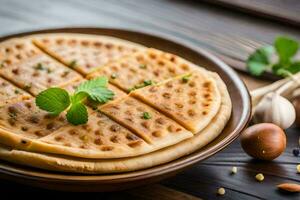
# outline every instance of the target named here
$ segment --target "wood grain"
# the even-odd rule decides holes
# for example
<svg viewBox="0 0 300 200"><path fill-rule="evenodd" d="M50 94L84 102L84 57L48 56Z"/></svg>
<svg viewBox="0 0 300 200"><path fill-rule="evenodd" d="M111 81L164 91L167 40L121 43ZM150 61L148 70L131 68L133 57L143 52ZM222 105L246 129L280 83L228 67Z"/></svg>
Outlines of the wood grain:
<svg viewBox="0 0 300 200"><path fill-rule="evenodd" d="M283 34L292 36L298 39L300 38L300 32L299 28L253 16L192 0L117 0L105 1L87 0L83 1L77 0L67 0L63 1L55 0L32 0L28 1L14 0L0 0L0 22L1 28L0 35L42 28L69 26L101 26L131 29L167 36L175 37L188 41L217 53L228 57L242 63L256 47L267 43L271 43L276 35ZM205 199L299 199L299 194L289 194L278 191L275 186L282 182L290 181L300 183L300 174L296 174L296 165L300 160L292 155L292 149L297 146L299 136L299 128L294 127L287 130L288 140L288 147L284 154L275 161L267 163L254 161L243 153L238 140L224 151L184 172L158 185L145 187L130 191L115 193L97 194L98 198L111 199L138 199L147 198L158 199L162 196L167 195L168 199L178 199L178 191L180 198L182 193L188 196L197 197ZM54 193L50 191L41 190L1 180L0 185L2 193L10 194L24 192L39 192ZM248 77L243 74L243 78L251 89L263 85L269 82ZM262 171L266 176L266 180L262 183L257 183L253 176ZM217 188L223 186L226 190L226 194L223 198L216 195ZM233 176L229 174L231 166L238 166L238 173Z"/></svg>
<svg viewBox="0 0 300 200"><path fill-rule="evenodd" d="M258 16L267 17L265 18L281 21L279 22L286 23L299 27L300 25L300 19L299 15L300 9L300 5L298 0L253 0L249 1L237 0L206 0L207 3L212 3L216 4L221 5L227 8L234 8L241 11Z"/></svg>

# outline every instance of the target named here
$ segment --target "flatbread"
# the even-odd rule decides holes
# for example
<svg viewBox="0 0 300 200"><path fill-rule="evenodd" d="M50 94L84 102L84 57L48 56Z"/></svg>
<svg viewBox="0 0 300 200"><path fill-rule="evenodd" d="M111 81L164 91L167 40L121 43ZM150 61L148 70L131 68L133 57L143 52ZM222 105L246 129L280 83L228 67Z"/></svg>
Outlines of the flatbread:
<svg viewBox="0 0 300 200"><path fill-rule="evenodd" d="M39 109L35 106L34 99L23 101L6 105L0 108L0 143L19 149L30 151L60 154L86 158L117 158L135 156L151 152L164 147L178 142L191 136L189 132L185 130L172 121L163 116L160 116L160 122L164 122L175 130L172 132L164 130L164 127L157 128L164 135L152 137L153 144L148 144L137 134L127 129L110 119L98 110L94 111L88 109L89 120L87 124L75 126L67 122L64 113L58 116L51 116L46 112ZM182 130L177 131L178 127ZM174 137L172 134L176 134Z"/></svg>
<svg viewBox="0 0 300 200"><path fill-rule="evenodd" d="M116 38L112 37L104 36L97 36L81 34L67 34L46 34L31 36L35 44L50 55L54 57L63 63L73 68L83 74L87 74L107 63L120 58L124 56L135 52L139 50L144 48L143 46L138 44Z"/></svg>
<svg viewBox="0 0 300 200"><path fill-rule="evenodd" d="M155 150L152 146L148 144L142 139L127 129L113 121L99 111L93 111L89 108L89 121L87 124L76 126L69 124L52 133L45 137L40 139L27 150L34 151L46 152L69 155L88 158L118 158L138 155L147 153ZM50 145L46 145L42 143L52 144Z"/></svg>
<svg viewBox="0 0 300 200"><path fill-rule="evenodd" d="M184 74L191 71L191 66L186 64L187 63L182 63L179 65L173 63L167 59L169 54L163 52L155 49L150 48L144 51L140 51L136 53L129 56L124 57L121 59L110 63L102 67L98 70L92 73L87 76L88 79L93 78L100 76L105 76L109 77L110 82L125 91L129 91L139 86L144 84L145 81L159 82L176 76Z"/></svg>
<svg viewBox="0 0 300 200"><path fill-rule="evenodd" d="M219 77L175 55L154 49L147 49L136 44L104 36L90 36L79 34L44 34L14 39L0 43L0 75L5 83L0 90L0 102L2 92L7 98L0 107L0 158L14 162L46 169L84 173L109 173L138 170L167 162L192 152L205 145L216 137L224 127L230 115L231 103L225 85ZM108 76L110 83L108 87L116 94L113 100L105 104L96 106L89 104L88 112L89 120L87 124L75 126L67 122L64 112L57 116L52 116L36 107L33 96L37 95L40 91L50 87L61 87L72 93L77 86L86 79L78 73L85 75L89 79L101 76ZM174 84L174 89L185 90L178 93L177 99L172 97L170 83ZM17 95L15 86L28 91ZM153 96L149 93L151 87L158 90L157 94ZM181 82L185 76L189 75L188 81ZM154 86L143 87L150 84Z"/></svg>
<svg viewBox="0 0 300 200"><path fill-rule="evenodd" d="M4 77L8 80L12 82L19 87L29 92L34 95L36 95L41 91L51 86L60 86L66 84L75 80L81 77L78 73L66 67L52 58L45 54L32 44L31 41L23 39L12 39L4 42L0 44L0 75Z"/></svg>
<svg viewBox="0 0 300 200"><path fill-rule="evenodd" d="M11 103L0 107L0 143L14 146L18 146L22 145L27 146L28 144L27 139L37 139L45 136L64 125L68 123L67 122L63 114L59 116L54 117L36 107L33 97L32 99Z"/></svg>
<svg viewBox="0 0 300 200"><path fill-rule="evenodd" d="M0 108L0 143L19 149L30 151L53 153L86 158L118 158L131 156L135 156L151 152L156 150L176 143L192 136L191 133L185 130L174 122L151 108L128 97L123 99L133 101L134 105L139 106L138 109L144 109L153 116L152 120L146 121L149 126L149 131L151 142L144 142L145 138L134 132L128 130L107 117L99 111L93 111L89 108L89 120L87 124L79 126L74 126L68 123L65 118L65 112L58 116L52 116L36 107L34 99L8 104ZM139 115L137 120L143 121ZM110 115L114 118L116 116Z"/></svg>
<svg viewBox="0 0 300 200"><path fill-rule="evenodd" d="M214 79L213 79L205 73L198 71L194 71L189 74L180 76L174 79L140 89L130 92L131 96L138 98L172 118L186 128L196 134L209 124L212 119L217 113L219 109L221 101L221 96Z"/></svg>
<svg viewBox="0 0 300 200"><path fill-rule="evenodd" d="M100 110L119 123L131 130L135 133L141 137L146 141L151 144L157 146L161 148L175 144L183 140L193 136L191 132L188 131L178 124L157 111L151 107L131 97L128 96L121 99L109 102L100 107Z"/></svg>
<svg viewBox="0 0 300 200"><path fill-rule="evenodd" d="M2 106L11 102L28 99L32 96L23 90L21 89L20 89L9 82L2 78L0 78L0 106Z"/></svg>
<svg viewBox="0 0 300 200"><path fill-rule="evenodd" d="M0 158L15 163L48 170L61 171L77 173L96 174L107 173L111 173L133 171L147 168L172 161L181 157L189 154L205 146L217 137L222 131L230 117L231 113L231 101L226 86L217 74L212 74L216 82L221 93L222 99L220 110L209 125L199 133L195 135L191 138L172 146L155 152L132 158L107 160L76 159L72 157L61 157L56 155L35 153L11 149L4 146L0 147Z"/></svg>

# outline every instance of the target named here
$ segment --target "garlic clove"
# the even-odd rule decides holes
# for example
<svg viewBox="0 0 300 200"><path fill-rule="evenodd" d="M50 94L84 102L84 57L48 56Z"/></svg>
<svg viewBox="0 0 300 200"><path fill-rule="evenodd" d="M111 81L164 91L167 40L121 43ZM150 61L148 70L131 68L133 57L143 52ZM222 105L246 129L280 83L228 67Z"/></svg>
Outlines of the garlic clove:
<svg viewBox="0 0 300 200"><path fill-rule="evenodd" d="M290 102L285 98L276 93L272 92L264 96L263 98L258 104L255 109L253 117L253 121L256 123L261 123L266 122L273 123L279 126L284 129L285 129L291 126L294 122L296 117L295 110L292 103Z"/></svg>
<svg viewBox="0 0 300 200"><path fill-rule="evenodd" d="M300 97L300 88L295 89L292 93L291 98L292 99L296 99L294 98Z"/></svg>

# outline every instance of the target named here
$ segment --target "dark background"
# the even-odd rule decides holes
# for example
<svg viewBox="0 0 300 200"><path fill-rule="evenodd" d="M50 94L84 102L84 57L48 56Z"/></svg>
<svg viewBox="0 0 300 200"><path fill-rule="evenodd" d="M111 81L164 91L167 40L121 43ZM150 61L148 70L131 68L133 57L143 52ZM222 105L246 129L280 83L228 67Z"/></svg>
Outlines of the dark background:
<svg viewBox="0 0 300 200"><path fill-rule="evenodd" d="M69 27L73 26L110 27L136 30L190 41L224 58L226 62L236 68L243 69L243 64L249 53L261 45L272 42L275 36L283 34L300 39L300 2L296 0L266 0L228 1L224 0L216 1L152 0L112 0L108 1L86 0L32 0L28 1L22 0L0 0L0 37L9 34L46 28ZM299 128L291 128L287 130L288 146L284 154L272 162L264 162L254 161L243 152L238 140L223 151L207 160L172 178L157 184L117 193L98 194L98 198L111 199L117 198L128 199L196 199L200 198L207 199L300 199L299 194L289 194L278 191L276 185L283 182L300 182L300 174L296 174L296 165L300 163L300 157L294 157L291 150L298 145L299 133ZM20 192L50 192L0 180L0 186L2 193L13 194ZM265 80L256 80L245 75L241 75L251 89L269 82ZM223 186L226 190L226 195L221 197L216 196L216 190ZM264 173L265 181L261 183L257 182L254 177L258 173ZM238 174L230 175L231 166L238 166Z"/></svg>

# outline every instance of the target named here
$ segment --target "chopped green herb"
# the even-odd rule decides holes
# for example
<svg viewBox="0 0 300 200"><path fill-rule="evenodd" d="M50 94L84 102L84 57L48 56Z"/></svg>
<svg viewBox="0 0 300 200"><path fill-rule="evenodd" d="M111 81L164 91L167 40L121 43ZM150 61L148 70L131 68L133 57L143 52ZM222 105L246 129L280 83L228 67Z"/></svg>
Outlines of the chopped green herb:
<svg viewBox="0 0 300 200"><path fill-rule="evenodd" d="M47 68L47 73L49 74L53 72L53 70L49 68Z"/></svg>
<svg viewBox="0 0 300 200"><path fill-rule="evenodd" d="M71 68L75 68L77 64L77 62L78 61L74 60L70 62L69 67Z"/></svg>
<svg viewBox="0 0 300 200"><path fill-rule="evenodd" d="M74 125L85 124L88 120L88 115L87 110L83 102L87 99L89 99L94 103L104 103L112 99L115 94L107 88L108 81L106 77L101 77L96 79L84 82L78 86L73 95L69 95L66 90L59 88L50 88L39 93L36 99L36 104L39 108L48 112L53 115L57 115L67 109L67 120Z"/></svg>
<svg viewBox="0 0 300 200"><path fill-rule="evenodd" d="M62 75L60 76L65 77L71 72L67 70L65 71L64 71Z"/></svg>
<svg viewBox="0 0 300 200"><path fill-rule="evenodd" d="M30 90L31 86L32 88L32 83L28 83L30 84L27 84L22 88L27 91Z"/></svg>
<svg viewBox="0 0 300 200"><path fill-rule="evenodd" d="M144 86L152 85L153 84L152 80L145 80L144 82Z"/></svg>
<svg viewBox="0 0 300 200"><path fill-rule="evenodd" d="M144 69L148 68L147 67L147 65L146 64L143 64L139 65L139 68Z"/></svg>
<svg viewBox="0 0 300 200"><path fill-rule="evenodd" d="M151 114L147 112L143 112L142 118L145 119L151 119L152 118Z"/></svg>
<svg viewBox="0 0 300 200"><path fill-rule="evenodd" d="M188 82L191 76L191 74L190 74L183 76L182 79L183 82L186 83Z"/></svg>
<svg viewBox="0 0 300 200"><path fill-rule="evenodd" d="M20 92L19 90L15 89L14 93L17 94L21 93Z"/></svg>
<svg viewBox="0 0 300 200"><path fill-rule="evenodd" d="M274 42L273 46L268 45L260 48L255 51L255 52L251 54L247 60L247 67L249 71L252 75L259 76L264 72L268 70L272 70L275 75L282 76L290 76L300 71L300 61L295 60L294 58L299 48L299 44L296 40L286 37L281 36L276 38ZM279 59L271 59L276 56Z"/></svg>
<svg viewBox="0 0 300 200"><path fill-rule="evenodd" d="M38 63L34 68L37 70L44 70L45 69L42 64L43 63Z"/></svg>
<svg viewBox="0 0 300 200"><path fill-rule="evenodd" d="M127 91L130 92L135 90L137 88L134 87L129 88Z"/></svg>
<svg viewBox="0 0 300 200"><path fill-rule="evenodd" d="M11 118L16 118L17 117L17 113L15 112L10 112L8 113Z"/></svg>
<svg viewBox="0 0 300 200"><path fill-rule="evenodd" d="M130 92L136 89L139 89L149 85L151 85L155 83L151 80L144 80L144 82L140 84L138 84L128 89L128 92Z"/></svg>
<svg viewBox="0 0 300 200"><path fill-rule="evenodd" d="M115 73L114 72L111 76L112 79L116 79L117 78L117 74Z"/></svg>

